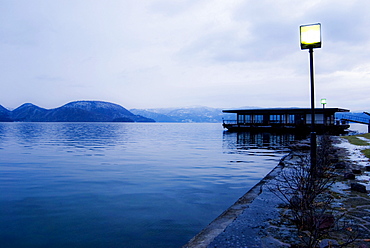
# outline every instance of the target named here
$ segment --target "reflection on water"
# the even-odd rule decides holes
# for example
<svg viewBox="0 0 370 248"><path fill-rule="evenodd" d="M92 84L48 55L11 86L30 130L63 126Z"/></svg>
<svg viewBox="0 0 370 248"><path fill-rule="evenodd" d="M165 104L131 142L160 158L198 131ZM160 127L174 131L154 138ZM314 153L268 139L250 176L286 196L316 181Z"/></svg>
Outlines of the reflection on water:
<svg viewBox="0 0 370 248"><path fill-rule="evenodd" d="M294 134L278 134L263 132L260 133L256 132L232 132L224 131L224 141L230 148L243 149L261 148L268 149L273 149L277 150L286 148L292 143L302 138Z"/></svg>
<svg viewBox="0 0 370 248"><path fill-rule="evenodd" d="M269 136L265 134L254 135L246 133L224 133L221 124L125 123L0 123L0 229L0 244L5 247L180 247L246 192L270 171L287 151L285 145L294 137Z"/></svg>

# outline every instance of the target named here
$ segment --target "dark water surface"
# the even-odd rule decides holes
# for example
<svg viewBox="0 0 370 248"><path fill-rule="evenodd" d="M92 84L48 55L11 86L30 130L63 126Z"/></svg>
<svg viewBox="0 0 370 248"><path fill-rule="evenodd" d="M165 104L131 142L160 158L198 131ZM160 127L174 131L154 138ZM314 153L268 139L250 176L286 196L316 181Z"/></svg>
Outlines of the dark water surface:
<svg viewBox="0 0 370 248"><path fill-rule="evenodd" d="M288 151L280 145L295 138L290 136L251 135L247 133L224 133L221 124L121 123L0 123L0 247L180 247L232 204L278 164L279 159Z"/></svg>

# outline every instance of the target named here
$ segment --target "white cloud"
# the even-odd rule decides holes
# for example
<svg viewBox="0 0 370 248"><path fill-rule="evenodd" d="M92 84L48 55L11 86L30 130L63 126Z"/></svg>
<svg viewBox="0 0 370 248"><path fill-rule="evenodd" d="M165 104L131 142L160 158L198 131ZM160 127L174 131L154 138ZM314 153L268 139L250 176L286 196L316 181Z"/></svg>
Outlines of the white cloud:
<svg viewBox="0 0 370 248"><path fill-rule="evenodd" d="M370 7L370 2L364 1L324 0L320 1L268 0L255 1L249 0L153 0L65 1L35 1L16 0L0 2L0 82L3 89L0 93L1 105L14 107L28 101L46 107L56 107L70 101L82 99L95 99L115 102L129 108L171 107L190 105L205 105L217 107L259 106L264 107L287 106L309 106L308 52L299 49L299 25L317 22L321 22L323 31L323 48L315 51L316 90L317 98L326 97L330 105L364 110L368 109L369 50L370 40L368 29L370 22L366 12Z"/></svg>

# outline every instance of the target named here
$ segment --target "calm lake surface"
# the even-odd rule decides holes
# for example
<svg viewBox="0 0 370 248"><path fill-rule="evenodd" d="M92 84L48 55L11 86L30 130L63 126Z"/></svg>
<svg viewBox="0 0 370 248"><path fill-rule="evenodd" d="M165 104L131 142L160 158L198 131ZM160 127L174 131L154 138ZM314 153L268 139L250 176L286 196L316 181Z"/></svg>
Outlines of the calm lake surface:
<svg viewBox="0 0 370 248"><path fill-rule="evenodd" d="M251 135L247 133L225 133L219 124L137 123L0 123L0 247L180 247L231 205L277 165L281 157L288 152L282 145L294 140L294 136L271 136L267 134Z"/></svg>

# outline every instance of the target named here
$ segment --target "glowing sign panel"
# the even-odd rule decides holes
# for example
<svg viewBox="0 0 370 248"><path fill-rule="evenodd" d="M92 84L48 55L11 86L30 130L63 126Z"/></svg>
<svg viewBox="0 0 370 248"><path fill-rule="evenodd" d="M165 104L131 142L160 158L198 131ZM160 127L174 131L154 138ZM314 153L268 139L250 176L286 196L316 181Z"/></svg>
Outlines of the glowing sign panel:
<svg viewBox="0 0 370 248"><path fill-rule="evenodd" d="M320 23L316 24L304 25L300 26L300 33L301 49L317 48L321 48L321 24Z"/></svg>

